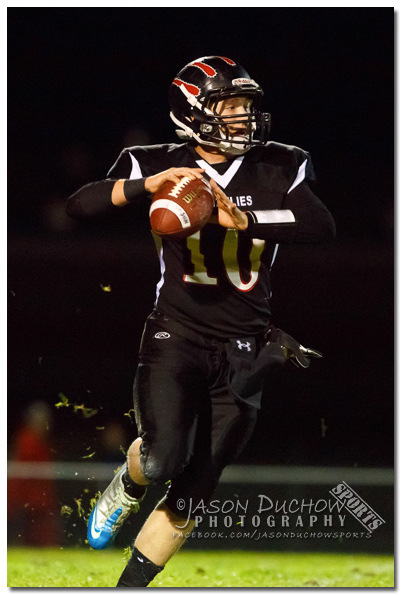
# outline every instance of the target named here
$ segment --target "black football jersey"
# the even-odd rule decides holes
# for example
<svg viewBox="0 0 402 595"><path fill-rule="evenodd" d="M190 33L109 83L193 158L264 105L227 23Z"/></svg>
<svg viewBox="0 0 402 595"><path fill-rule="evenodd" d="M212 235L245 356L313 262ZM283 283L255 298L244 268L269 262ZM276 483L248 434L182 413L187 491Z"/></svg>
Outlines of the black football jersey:
<svg viewBox="0 0 402 595"><path fill-rule="evenodd" d="M156 306L185 325L206 334L224 338L257 334L268 326L271 314L270 306L271 288L269 275L278 247L274 241L268 241L234 229L227 229L217 224L208 223L199 232L182 240L164 240L153 234L160 261L161 277L156 290ZM263 215L266 211L284 209L284 201L291 191L299 185L314 181L315 175L309 154L297 147L270 142L265 146L252 148L245 154L226 162L211 165L201 158L191 144L167 144L124 149L107 176L113 179L136 179L150 176L172 167L200 167L205 169L207 177L214 179L234 203L243 211L252 211Z"/></svg>

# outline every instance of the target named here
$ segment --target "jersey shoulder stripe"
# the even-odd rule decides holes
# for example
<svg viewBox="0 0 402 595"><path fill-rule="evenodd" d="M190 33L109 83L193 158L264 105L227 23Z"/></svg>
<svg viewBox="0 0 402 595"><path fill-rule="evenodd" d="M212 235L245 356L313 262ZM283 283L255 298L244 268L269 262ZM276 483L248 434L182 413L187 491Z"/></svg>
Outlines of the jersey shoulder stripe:
<svg viewBox="0 0 402 595"><path fill-rule="evenodd" d="M290 178L291 180L287 192L289 192L300 183L304 180L310 184L316 182L316 176L311 157L309 152L297 146L270 141L263 147L255 148L254 156L250 150L250 158L257 161L264 161L268 164L280 166L290 173L293 172Z"/></svg>
<svg viewBox="0 0 402 595"><path fill-rule="evenodd" d="M121 152L117 160L108 173L108 178L127 179L134 179L149 176L174 166L186 166L195 167L194 162L185 144L176 144L170 143L165 144L142 146L134 146L126 148Z"/></svg>

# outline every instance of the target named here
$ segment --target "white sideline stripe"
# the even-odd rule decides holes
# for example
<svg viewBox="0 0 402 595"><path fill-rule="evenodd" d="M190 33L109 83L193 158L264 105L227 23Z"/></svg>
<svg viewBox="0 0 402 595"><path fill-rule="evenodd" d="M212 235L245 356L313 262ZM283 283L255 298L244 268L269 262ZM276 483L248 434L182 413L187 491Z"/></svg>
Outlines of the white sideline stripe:
<svg viewBox="0 0 402 595"><path fill-rule="evenodd" d="M353 485L379 485L383 486L387 485L392 486L394 483L394 469L376 468L328 467L317 467L311 466L305 467L291 466L287 467L275 466L229 466L224 470L220 481L226 483L250 483L284 484L317 485L329 484L334 486L344 481L349 482Z"/></svg>
<svg viewBox="0 0 402 595"><path fill-rule="evenodd" d="M343 482L350 483L354 486L368 485L379 486L394 486L394 469L378 468L325 467L271 466L250 466L234 465L226 468L219 483L255 484L287 484L310 485L328 485L333 487ZM70 480L93 480L110 482L118 465L107 463L73 462L53 463L29 462L8 462L7 478Z"/></svg>
<svg viewBox="0 0 402 595"><path fill-rule="evenodd" d="M179 205L173 201L168 199L159 199L152 203L149 213L150 216L154 210L160 209L164 208L169 210L175 214L178 218L182 226L182 228L186 228L191 226L190 220L185 210Z"/></svg>

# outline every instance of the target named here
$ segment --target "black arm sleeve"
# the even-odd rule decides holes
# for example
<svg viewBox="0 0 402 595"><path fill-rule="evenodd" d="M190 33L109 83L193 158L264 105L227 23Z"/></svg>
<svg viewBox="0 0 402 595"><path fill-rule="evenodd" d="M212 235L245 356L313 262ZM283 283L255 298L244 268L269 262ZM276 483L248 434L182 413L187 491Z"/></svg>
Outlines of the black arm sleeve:
<svg viewBox="0 0 402 595"><path fill-rule="evenodd" d="M74 219L86 219L112 213L122 208L112 204L112 194L113 188L117 180L115 179L106 179L97 182L93 182L84 186L68 198L66 208L67 214ZM145 178L132 180L125 180L124 185L124 194L129 203L134 202L142 202L151 196L145 189Z"/></svg>
<svg viewBox="0 0 402 595"><path fill-rule="evenodd" d="M302 182L291 191L285 198L283 202L282 208L291 210L294 214L297 222L297 233L294 241L300 243L319 243L333 240L336 235L336 226L332 215L318 197L312 191L306 182Z"/></svg>
<svg viewBox="0 0 402 595"><path fill-rule="evenodd" d="M333 240L336 232L334 219L325 206L311 190L306 182L302 182L291 191L284 199L280 210L274 211L251 211L247 213L249 224L246 233L251 237L262 239L272 242L285 244L296 243L318 243Z"/></svg>

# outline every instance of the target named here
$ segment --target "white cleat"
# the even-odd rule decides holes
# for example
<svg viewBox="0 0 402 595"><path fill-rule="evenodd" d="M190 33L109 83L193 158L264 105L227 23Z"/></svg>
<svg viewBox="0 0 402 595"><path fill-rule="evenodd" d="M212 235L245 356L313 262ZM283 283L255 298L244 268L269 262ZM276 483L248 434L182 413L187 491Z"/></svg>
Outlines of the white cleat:
<svg viewBox="0 0 402 595"><path fill-rule="evenodd" d="M103 549L112 543L115 537L130 514L138 512L140 503L144 496L138 499L131 497L125 492L122 477L127 469L127 464L124 464L115 476L113 480L97 502L92 511L88 521L87 536L89 544L96 549Z"/></svg>

